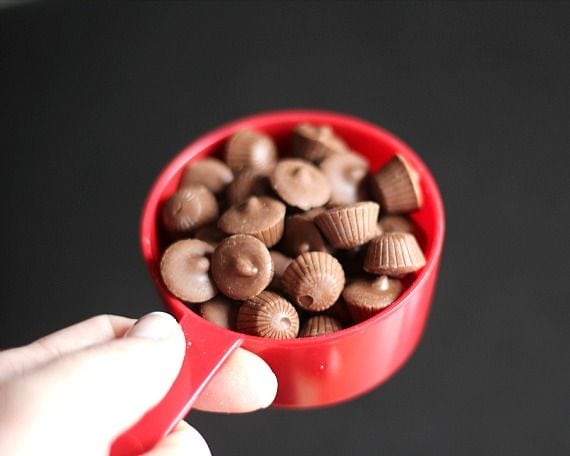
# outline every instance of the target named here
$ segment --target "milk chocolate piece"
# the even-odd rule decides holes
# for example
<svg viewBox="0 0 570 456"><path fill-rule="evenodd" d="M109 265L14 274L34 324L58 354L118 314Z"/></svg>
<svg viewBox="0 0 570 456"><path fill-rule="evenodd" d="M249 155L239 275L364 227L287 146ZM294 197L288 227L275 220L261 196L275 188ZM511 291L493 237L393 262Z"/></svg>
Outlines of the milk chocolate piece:
<svg viewBox="0 0 570 456"><path fill-rule="evenodd" d="M303 158L310 161L317 162L329 156L340 153L345 152L347 148L343 140L336 135L331 127L327 125L318 126L307 124L300 124L294 129L293 136L293 154L298 157Z"/></svg>
<svg viewBox="0 0 570 456"><path fill-rule="evenodd" d="M200 309L200 315L208 321L220 327L231 330L236 330L236 319L239 308L239 304L228 299L221 295L219 295L214 298L201 304Z"/></svg>
<svg viewBox="0 0 570 456"><path fill-rule="evenodd" d="M312 337L324 335L339 331L342 329L342 325L334 318L330 316L326 315L315 315L307 320L307 321L303 326L299 334L299 337Z"/></svg>
<svg viewBox="0 0 570 456"><path fill-rule="evenodd" d="M328 204L335 206L355 203L366 198L365 187L363 184L364 179L367 175L369 166L367 161L359 155L352 153L345 153L330 156L321 162L320 167L327 178L331 188L331 198Z"/></svg>
<svg viewBox="0 0 570 456"><path fill-rule="evenodd" d="M282 287L295 303L304 309L315 312L322 311L332 306L340 295L345 283L345 277L343 269L339 262L330 254L322 252L308 252L300 255L288 266L282 277Z"/></svg>
<svg viewBox="0 0 570 456"><path fill-rule="evenodd" d="M299 318L296 310L287 300L275 293L268 291L263 291L262 293L246 301L239 309L237 320L237 329L241 332L252 335L275 339L291 339L297 337L299 329Z"/></svg>
<svg viewBox="0 0 570 456"><path fill-rule="evenodd" d="M204 158L192 162L187 166L182 176L179 186L181 188L196 185L203 185L214 194L219 193L224 190L229 183L233 181L233 174L229 167L221 161L213 158Z"/></svg>
<svg viewBox="0 0 570 456"><path fill-rule="evenodd" d="M277 243L281 238L283 234L284 224L284 220L286 209L285 205L279 201L268 197L254 197L249 198L245 202L230 208L221 216L218 222L218 227L224 232L228 234L249 234L261 240L266 246L270 247Z"/></svg>
<svg viewBox="0 0 570 456"><path fill-rule="evenodd" d="M395 155L370 181L370 189L376 200L382 204L383 211L391 213L406 213L420 208L423 201L423 197L418 174L401 155Z"/></svg>
<svg viewBox="0 0 570 456"><path fill-rule="evenodd" d="M251 196L267 196L270 191L270 184L267 176L251 170L245 170L236 175L232 183L226 188L226 199L229 205L233 205L242 203Z"/></svg>
<svg viewBox="0 0 570 456"><path fill-rule="evenodd" d="M238 234L224 239L216 248L212 256L212 262L211 271L214 281L222 293L235 300L245 300L255 296L265 289L272 280L274 269L270 254L266 246L258 239L250 235Z"/></svg>
<svg viewBox="0 0 570 456"><path fill-rule="evenodd" d="M408 273L416 271L425 265L426 261L422 251L414 235L402 232L390 232L382 235L374 239L369 243L364 265L365 271L377 274L385 274L395 277L399 277Z"/></svg>
<svg viewBox="0 0 570 456"><path fill-rule="evenodd" d="M273 188L276 192L285 202L291 206L306 210L326 204L330 198L331 190L328 182L322 171L307 161L298 159L283 159L276 165L270 178L271 184Z"/></svg>
<svg viewBox="0 0 570 456"><path fill-rule="evenodd" d="M225 160L232 171L237 172L247 169L253 170L259 173L269 173L273 168L275 164L277 155L276 147L272 138L259 132L250 130L242 130L233 135L229 140L226 146Z"/></svg>
<svg viewBox="0 0 570 456"><path fill-rule="evenodd" d="M212 246L202 241L195 239L186 239L173 243L163 254L160 265L160 270L163 281L170 292L180 299L193 303L203 302L213 298L217 291L209 275L210 265L210 257L214 250Z"/></svg>
<svg viewBox="0 0 570 456"><path fill-rule="evenodd" d="M170 197L162 209L162 215L163 225L171 236L176 237L188 236L192 231L217 219L219 213L218 204L213 194L205 187L200 185L186 187L179 190Z"/></svg>
<svg viewBox="0 0 570 456"><path fill-rule="evenodd" d="M294 257L309 251L320 251L327 252L328 250L324 240L319 230L311 219L303 214L299 214L287 218L285 222L285 228L281 246L285 252Z"/></svg>
<svg viewBox="0 0 570 456"><path fill-rule="evenodd" d="M365 320L376 314L396 300L400 295L402 291L402 285L399 279L393 279L384 275L372 280L357 280L347 285L343 292L343 296L353 320L357 323Z"/></svg>
<svg viewBox="0 0 570 456"><path fill-rule="evenodd" d="M381 217L378 223L382 231L379 234L397 231L410 233L415 235L416 231L416 228L414 224L411 220L404 216L396 215L386 215Z"/></svg>
<svg viewBox="0 0 570 456"><path fill-rule="evenodd" d="M284 272L293 259L286 256L278 251L274 250L270 250L270 255L274 265L274 275L270 286L273 290L278 291L282 291L281 282L281 278Z"/></svg>
<svg viewBox="0 0 570 456"><path fill-rule="evenodd" d="M329 242L336 248L348 249L361 245L367 242L376 235L379 206L376 202L366 201L329 209L316 217L315 222Z"/></svg>
<svg viewBox="0 0 570 456"><path fill-rule="evenodd" d="M196 230L193 237L208 243L215 248L227 235L217 227L217 224L210 224L200 228Z"/></svg>

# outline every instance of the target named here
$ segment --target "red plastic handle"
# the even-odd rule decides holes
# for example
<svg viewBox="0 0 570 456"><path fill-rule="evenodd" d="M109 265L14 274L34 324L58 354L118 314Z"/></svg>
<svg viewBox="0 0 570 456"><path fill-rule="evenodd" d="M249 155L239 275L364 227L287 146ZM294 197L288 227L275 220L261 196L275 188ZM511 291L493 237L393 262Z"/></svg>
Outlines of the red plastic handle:
<svg viewBox="0 0 570 456"><path fill-rule="evenodd" d="M179 374L171 388L161 402L143 416L139 422L115 440L110 451L110 456L134 456L150 450L160 439L169 433L172 429L189 411L196 398L232 352L244 342L237 333L213 331L210 323L200 318L185 317L180 320L187 341L185 357Z"/></svg>

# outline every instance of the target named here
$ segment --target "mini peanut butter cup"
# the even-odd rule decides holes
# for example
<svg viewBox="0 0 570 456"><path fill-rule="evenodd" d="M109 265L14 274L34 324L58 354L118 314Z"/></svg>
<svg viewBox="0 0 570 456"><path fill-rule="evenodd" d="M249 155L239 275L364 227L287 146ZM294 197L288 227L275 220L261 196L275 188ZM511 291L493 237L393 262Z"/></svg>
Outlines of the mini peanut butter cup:
<svg viewBox="0 0 570 456"><path fill-rule="evenodd" d="M363 321L373 316L392 303L399 297L402 291L402 284L400 280L391 278L384 275L372 280L357 280L347 285L343 292L343 297L350 313L353 319L356 323Z"/></svg>
<svg viewBox="0 0 570 456"><path fill-rule="evenodd" d="M284 298L275 293L268 291L263 291L258 295L245 301L240 308L237 317L237 329L241 332L248 334L267 338L278 339L291 339L297 337L299 329L299 318L296 309Z"/></svg>
<svg viewBox="0 0 570 456"><path fill-rule="evenodd" d="M218 204L213 194L205 187L200 185L186 187L179 190L170 197L162 208L162 215L163 225L171 236L176 237L187 236L194 230L217 219L219 213Z"/></svg>
<svg viewBox="0 0 570 456"><path fill-rule="evenodd" d="M285 228L282 240L282 246L283 250L293 257L309 251L318 251L327 252L328 250L324 240L319 230L311 219L303 214L299 214L287 218L285 222Z"/></svg>
<svg viewBox="0 0 570 456"><path fill-rule="evenodd" d="M270 250L270 255L273 262L274 268L274 275L270 286L273 290L278 292L282 291L281 282L281 278L284 272L293 259L286 256L280 252L275 250Z"/></svg>
<svg viewBox="0 0 570 456"><path fill-rule="evenodd" d="M251 170L245 170L236 175L233 181L228 185L225 194L228 205L233 205L241 203L252 196L267 196L270 191L270 186L268 177Z"/></svg>
<svg viewBox="0 0 570 456"><path fill-rule="evenodd" d="M364 179L367 175L369 167L368 162L363 158L356 154L347 152L342 154L336 154L328 157L320 163L320 168L328 179L331 189L331 197L328 204L333 206L351 204L366 199L366 195L363 183Z"/></svg>
<svg viewBox="0 0 570 456"><path fill-rule="evenodd" d="M214 194L222 192L233 179L233 174L229 167L221 161L213 158L205 158L199 160L193 161L187 166L180 180L179 188L182 188L195 185L203 185Z"/></svg>
<svg viewBox="0 0 570 456"><path fill-rule="evenodd" d="M226 144L225 161L232 171L237 172L247 169L250 169L262 174L271 172L275 164L277 155L277 150L272 138L259 132L251 130L242 130L233 135Z"/></svg>
<svg viewBox="0 0 570 456"><path fill-rule="evenodd" d="M218 295L210 300L201 304L200 307L200 315L208 321L220 327L231 330L236 330L236 320L239 307L239 303L232 301L221 295Z"/></svg>
<svg viewBox="0 0 570 456"><path fill-rule="evenodd" d="M293 130L293 154L298 157L303 158L310 161L317 162L329 156L336 154L345 152L347 147L343 140L336 135L331 127L327 125L318 126L307 124L300 124Z"/></svg>
<svg viewBox="0 0 570 456"><path fill-rule="evenodd" d="M243 234L237 234L224 239L215 249L211 259L211 273L214 281L223 294L234 300L245 300L257 295L267 287L272 279L274 271L272 259L266 246L258 239L252 236Z"/></svg>
<svg viewBox="0 0 570 456"><path fill-rule="evenodd" d="M285 159L278 162L273 171L270 178L271 184L274 189L281 199L291 206L306 210L316 207L322 206L329 201L331 193L330 187L326 177L319 169L307 161L299 159Z"/></svg>
<svg viewBox="0 0 570 456"><path fill-rule="evenodd" d="M382 205L383 211L391 213L406 213L420 208L423 201L423 197L418 174L401 155L395 155L370 181L371 192L374 196Z"/></svg>
<svg viewBox="0 0 570 456"><path fill-rule="evenodd" d="M303 326L299 334L299 337L314 337L328 334L342 330L342 324L334 318L330 316L326 315L315 315L307 320Z"/></svg>
<svg viewBox="0 0 570 456"><path fill-rule="evenodd" d="M197 303L210 300L216 295L217 291L209 275L211 263L210 258L214 250L212 246L202 241L195 239L186 239L173 243L163 254L160 264L160 270L163 281L170 292L180 299L192 303Z"/></svg>
<svg viewBox="0 0 570 456"><path fill-rule="evenodd" d="M332 306L340 295L345 283L345 276L342 266L332 255L322 252L308 252L300 255L292 261L283 274L281 281L283 289L293 300L297 304L304 309L315 312L322 311Z"/></svg>
<svg viewBox="0 0 570 456"><path fill-rule="evenodd" d="M404 216L396 215L386 215L381 217L378 223L381 231L380 234L385 233L398 231L403 232L414 234L416 233L416 226L411 220Z"/></svg>
<svg viewBox="0 0 570 456"><path fill-rule="evenodd" d="M268 197L256 197L254 196L249 198L244 202L238 205L233 206L224 213L220 218L218 222L218 227L224 232L228 234L248 234L261 240L266 246L270 247L277 243L282 237L284 228L284 220L286 209L285 205L278 200Z"/></svg>
<svg viewBox="0 0 570 456"><path fill-rule="evenodd" d="M318 215L315 219L316 224L327 239L335 248L348 249L364 244L377 235L377 223L379 210L379 206L376 202L366 201L332 208Z"/></svg>
<svg viewBox="0 0 570 456"><path fill-rule="evenodd" d="M369 243L364 264L365 271L377 274L384 274L397 277L416 271L424 266L426 261L422 251L414 235L409 233L399 232L389 232L375 238Z"/></svg>

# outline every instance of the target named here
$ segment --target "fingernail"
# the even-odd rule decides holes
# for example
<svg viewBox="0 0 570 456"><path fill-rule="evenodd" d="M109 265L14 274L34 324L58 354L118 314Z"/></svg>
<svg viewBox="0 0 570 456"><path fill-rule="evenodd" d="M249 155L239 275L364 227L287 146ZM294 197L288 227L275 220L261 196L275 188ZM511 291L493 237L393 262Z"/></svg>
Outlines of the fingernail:
<svg viewBox="0 0 570 456"><path fill-rule="evenodd" d="M129 329L125 335L125 337L135 337L156 340L163 340L169 338L178 328L178 324L174 318L170 314L163 312L152 312L142 317Z"/></svg>

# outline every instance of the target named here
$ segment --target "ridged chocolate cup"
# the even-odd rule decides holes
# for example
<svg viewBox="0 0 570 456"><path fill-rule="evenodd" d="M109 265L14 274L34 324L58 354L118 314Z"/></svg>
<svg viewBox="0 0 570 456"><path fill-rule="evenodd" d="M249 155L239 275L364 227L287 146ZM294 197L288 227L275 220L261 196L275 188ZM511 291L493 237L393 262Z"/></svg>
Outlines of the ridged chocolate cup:
<svg viewBox="0 0 570 456"><path fill-rule="evenodd" d="M396 300L400 295L402 291L402 283L397 279L390 278L384 275L372 280L356 280L346 286L343 292L343 298L354 321L358 323L367 319L375 315Z"/></svg>
<svg viewBox="0 0 570 456"><path fill-rule="evenodd" d="M245 301L239 309L237 319L237 330L246 334L275 339L291 339L297 337L299 329L299 318L296 309L286 299L275 293L268 291L264 291L258 295Z"/></svg>
<svg viewBox="0 0 570 456"><path fill-rule="evenodd" d="M318 251L329 252L324 240L313 220L303 214L298 214L287 218L285 222L285 227L281 245L283 250L288 254L294 257L309 251Z"/></svg>
<svg viewBox="0 0 570 456"><path fill-rule="evenodd" d="M341 323L331 316L325 315L315 315L307 320L303 326L299 334L299 337L314 337L328 334L339 331L343 329Z"/></svg>
<svg viewBox="0 0 570 456"><path fill-rule="evenodd" d="M280 198L290 206L299 208L306 211L313 208L325 205L330 200L331 190L327 179L321 170L306 160L296 159L283 159L278 162L273 171L270 177L270 181L273 188Z"/></svg>
<svg viewBox="0 0 570 456"><path fill-rule="evenodd" d="M179 189L182 188L195 185L203 185L215 195L223 191L227 185L231 183L234 177L230 168L220 160L213 158L204 158L204 159L193 161L186 167L179 183Z"/></svg>
<svg viewBox="0 0 570 456"><path fill-rule="evenodd" d="M217 296L210 300L201 304L199 311L201 316L208 321L220 327L231 330L236 330L236 320L239 307L238 303L230 300L219 293Z"/></svg>
<svg viewBox="0 0 570 456"><path fill-rule="evenodd" d="M268 177L253 170L245 170L236 175L233 181L227 186L225 194L227 203L231 206L236 204L240 204L252 196L267 196L270 191L270 186Z"/></svg>
<svg viewBox="0 0 570 456"><path fill-rule="evenodd" d="M258 197L252 196L242 203L231 207L221 216L218 222L218 227L224 232L228 234L247 234L255 237L262 241L267 247L273 246L280 240L283 234L286 206L278 200L267 197Z"/></svg>
<svg viewBox="0 0 570 456"><path fill-rule="evenodd" d="M414 235L409 233L401 232L388 232L370 241L364 263L364 270L371 273L389 275L395 277L400 277L406 274L416 271L424 266L426 262L424 255Z"/></svg>
<svg viewBox="0 0 570 456"><path fill-rule="evenodd" d="M320 168L328 179L331 189L331 197L329 201L329 206L334 206L350 204L366 199L363 182L368 172L369 166L368 161L356 154L349 152L341 154L335 154L323 160L320 164Z"/></svg>
<svg viewBox="0 0 570 456"><path fill-rule="evenodd" d="M333 247L343 249L349 249L364 244L377 235L377 224L379 209L379 205L371 201L367 201L348 205L331 208L315 217L315 223Z"/></svg>
<svg viewBox="0 0 570 456"><path fill-rule="evenodd" d="M403 156L396 155L374 176L370 180L370 186L371 192L374 196L382 205L383 211L391 213L406 213L419 209L423 201L423 196L419 180L419 174L411 167Z"/></svg>
<svg viewBox="0 0 570 456"><path fill-rule="evenodd" d="M163 225L169 234L173 237L180 237L189 236L194 230L214 221L218 218L219 212L218 204L212 192L202 185L196 185L183 188L174 193L166 202L162 209L162 217Z"/></svg>
<svg viewBox="0 0 570 456"><path fill-rule="evenodd" d="M327 157L336 154L345 152L347 147L343 140L335 134L333 130L330 126L324 125L317 126L308 124L300 124L293 130L293 155L316 163Z"/></svg>
<svg viewBox="0 0 570 456"><path fill-rule="evenodd" d="M217 294L217 290L209 275L211 263L210 258L214 250L210 244L196 239L184 239L176 242L169 246L161 257L160 268L161 277L165 285L171 293L180 299L192 303L198 303L210 300Z"/></svg>
<svg viewBox="0 0 570 456"><path fill-rule="evenodd" d="M243 234L237 234L224 239L216 248L211 258L211 272L213 280L223 294L234 300L245 300L255 296L265 289L271 282L274 272L272 259L266 246L258 239L252 236Z"/></svg>
<svg viewBox="0 0 570 456"><path fill-rule="evenodd" d="M277 154L277 150L274 142L271 137L256 131L250 130L243 130L234 134L229 140L226 145L225 156L225 160L227 164L233 172L238 172L249 169L262 174L270 173L275 165Z"/></svg>
<svg viewBox="0 0 570 456"><path fill-rule="evenodd" d="M342 266L332 255L322 252L308 252L300 255L292 261L283 274L281 281L282 287L297 305L306 310L313 312L320 312L332 306L341 294L345 283L345 276Z"/></svg>

